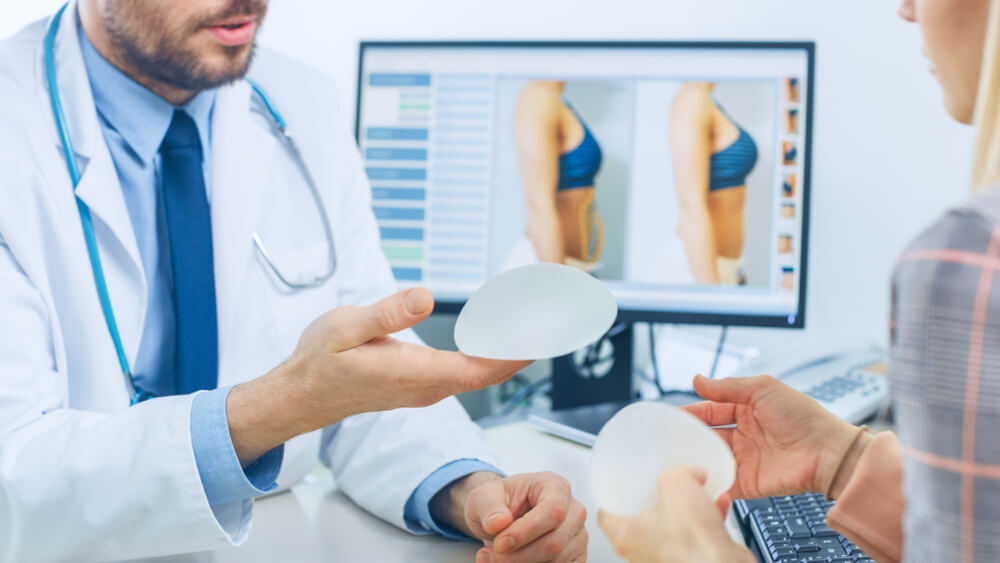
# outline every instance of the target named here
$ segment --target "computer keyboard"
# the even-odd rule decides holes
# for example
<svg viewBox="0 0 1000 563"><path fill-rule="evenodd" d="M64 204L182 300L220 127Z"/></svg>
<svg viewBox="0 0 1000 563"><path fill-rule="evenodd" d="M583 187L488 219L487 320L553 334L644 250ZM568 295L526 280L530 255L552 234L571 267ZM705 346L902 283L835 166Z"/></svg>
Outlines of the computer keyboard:
<svg viewBox="0 0 1000 563"><path fill-rule="evenodd" d="M826 500L822 494L807 493L798 495L735 501L735 508L745 529L752 535L762 561L766 563L811 563L816 562L839 563L873 563L873 559L869 558L861 549L826 525L826 514L834 503Z"/></svg>

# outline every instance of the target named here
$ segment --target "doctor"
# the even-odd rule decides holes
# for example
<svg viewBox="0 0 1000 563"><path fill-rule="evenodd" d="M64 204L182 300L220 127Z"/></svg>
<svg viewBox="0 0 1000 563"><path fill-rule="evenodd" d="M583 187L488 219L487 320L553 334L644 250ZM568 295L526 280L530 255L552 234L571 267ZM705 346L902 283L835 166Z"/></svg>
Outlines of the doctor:
<svg viewBox="0 0 1000 563"><path fill-rule="evenodd" d="M53 18L33 24L0 45L0 456L0 561L123 559L202 550L247 539L256 495L293 484L319 459L331 467L341 490L370 512L408 531L481 539L480 561L584 561L586 556L585 512L565 480L549 473L502 477L469 418L450 395L502 382L525 364L482 360L425 348L408 329L429 315L434 301L423 288L397 294L380 248L364 172L331 87L293 62L259 52L248 76L255 36L266 10L267 0L78 0ZM297 136L293 145L280 133L284 125Z"/></svg>

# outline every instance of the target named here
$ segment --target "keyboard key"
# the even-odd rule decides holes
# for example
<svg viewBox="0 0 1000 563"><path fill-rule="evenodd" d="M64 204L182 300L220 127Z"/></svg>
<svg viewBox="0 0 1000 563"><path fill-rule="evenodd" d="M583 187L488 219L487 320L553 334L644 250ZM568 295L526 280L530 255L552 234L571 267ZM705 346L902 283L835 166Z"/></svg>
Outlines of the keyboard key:
<svg viewBox="0 0 1000 563"><path fill-rule="evenodd" d="M745 504L748 513L752 513L756 510L760 509L761 510L768 509L773 507L773 501L769 498L765 498L763 499L752 499L740 501Z"/></svg>
<svg viewBox="0 0 1000 563"><path fill-rule="evenodd" d="M796 549L790 549L786 548L784 549L772 550L771 554L773 558L776 558L788 556L793 556L797 555Z"/></svg>
<svg viewBox="0 0 1000 563"><path fill-rule="evenodd" d="M806 554L817 553L821 551L820 547L816 545L801 545L796 547L797 553L801 555Z"/></svg>
<svg viewBox="0 0 1000 563"><path fill-rule="evenodd" d="M826 563L830 560L824 555L810 555L812 556L807 556L800 559L800 563L804 563L821 562Z"/></svg>
<svg viewBox="0 0 1000 563"><path fill-rule="evenodd" d="M781 542L771 542L770 545L772 550L777 549L793 548L794 551L794 543L787 541L783 541Z"/></svg>
<svg viewBox="0 0 1000 563"><path fill-rule="evenodd" d="M847 554L843 547L836 540L836 538L817 538L819 541L822 553L823 553L830 557L836 557L847 556Z"/></svg>
<svg viewBox="0 0 1000 563"><path fill-rule="evenodd" d="M850 557L838 557L830 559L830 563L853 563L854 559Z"/></svg>
<svg viewBox="0 0 1000 563"><path fill-rule="evenodd" d="M753 517L763 520L775 519L779 519L781 516L780 512L776 509L769 509L765 511L758 510L753 513Z"/></svg>
<svg viewBox="0 0 1000 563"><path fill-rule="evenodd" d="M774 524L778 525L782 525L785 519L778 516L767 516L763 517L756 517L758 523L762 526L766 526Z"/></svg>
<svg viewBox="0 0 1000 563"><path fill-rule="evenodd" d="M811 533L803 518L794 518L786 521L785 524L789 537L797 539L802 538L807 538L811 537Z"/></svg>

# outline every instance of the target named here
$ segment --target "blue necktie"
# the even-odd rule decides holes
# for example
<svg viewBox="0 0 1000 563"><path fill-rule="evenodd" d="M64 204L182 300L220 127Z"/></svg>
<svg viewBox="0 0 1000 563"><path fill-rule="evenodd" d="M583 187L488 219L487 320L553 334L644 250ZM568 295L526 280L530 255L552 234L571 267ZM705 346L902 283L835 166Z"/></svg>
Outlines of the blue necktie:
<svg viewBox="0 0 1000 563"><path fill-rule="evenodd" d="M160 147L162 171L162 194L168 233L173 279L173 291L176 331L177 377L175 391L180 395L204 389L214 389L217 384L218 356L218 338L212 238L210 213L203 173L203 152L196 124L183 110L175 110L170 126Z"/></svg>

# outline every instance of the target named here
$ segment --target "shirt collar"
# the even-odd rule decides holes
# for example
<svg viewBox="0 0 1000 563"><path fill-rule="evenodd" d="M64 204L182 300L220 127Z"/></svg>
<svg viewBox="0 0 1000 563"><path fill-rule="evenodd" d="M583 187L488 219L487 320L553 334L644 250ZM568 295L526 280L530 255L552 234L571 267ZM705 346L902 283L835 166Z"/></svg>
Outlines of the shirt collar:
<svg viewBox="0 0 1000 563"><path fill-rule="evenodd" d="M177 108L150 90L133 80L114 66L98 52L77 21L80 46L98 114L107 125L116 131L144 165L149 164L155 156L171 122L175 109L183 109L192 117L198 129L203 150L207 150L210 142L210 123L216 93L215 89L201 91L183 106Z"/></svg>

